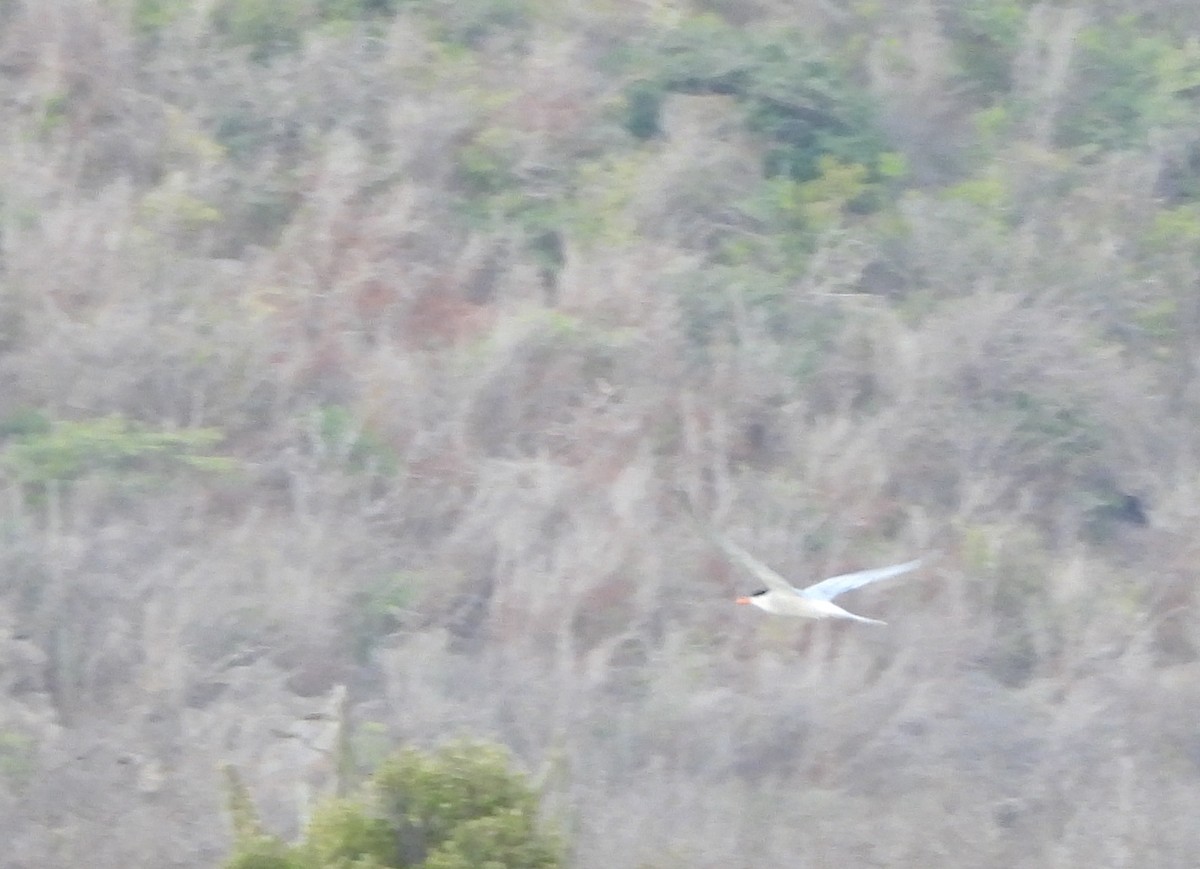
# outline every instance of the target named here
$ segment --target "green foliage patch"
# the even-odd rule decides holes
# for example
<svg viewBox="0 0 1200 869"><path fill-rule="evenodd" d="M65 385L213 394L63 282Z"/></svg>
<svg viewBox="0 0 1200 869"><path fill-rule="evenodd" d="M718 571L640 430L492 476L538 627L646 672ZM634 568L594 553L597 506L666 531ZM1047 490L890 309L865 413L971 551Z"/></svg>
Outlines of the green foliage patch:
<svg viewBox="0 0 1200 869"><path fill-rule="evenodd" d="M519 37L532 25L538 5L528 0L479 0L465 3L458 0L414 0L413 6L427 15L433 35L443 42L473 49L481 48L486 40L500 33L506 32Z"/></svg>
<svg viewBox="0 0 1200 869"><path fill-rule="evenodd" d="M90 473L104 472L122 479L144 480L147 476L160 477L177 468L190 468L213 472L227 471L233 468L232 460L209 452L224 437L218 429L198 428L170 431L156 431L118 415L72 421L54 421L36 411L26 410L14 413L0 421L0 437L9 441L0 454L0 473L22 484L39 487L56 482L70 482Z"/></svg>
<svg viewBox="0 0 1200 869"><path fill-rule="evenodd" d="M706 14L686 19L681 25L647 40L632 62L637 77L626 93L627 110L626 129L639 138L648 138L658 131L657 110L666 94L673 93L731 95L744 111L747 128L764 136L770 144L764 158L764 171L767 176L784 175L800 182L820 176L822 157L865 166L871 178L877 177L887 145L876 123L875 105L866 91L855 84L802 33L791 29L738 28Z"/></svg>
<svg viewBox="0 0 1200 869"><path fill-rule="evenodd" d="M0 780L7 781L10 785L21 787L28 783L37 769L36 751L37 741L27 733L12 729L0 729Z"/></svg>
<svg viewBox="0 0 1200 869"><path fill-rule="evenodd" d="M1134 17L1130 16L1109 25L1092 27L1083 32L1077 48L1075 84L1058 130L1059 143L1069 146L1083 146L1103 150L1130 148L1143 144L1151 131L1178 127L1192 122L1196 112L1190 97L1200 85L1200 44L1193 40L1177 45L1170 36L1144 32Z"/></svg>
<svg viewBox="0 0 1200 869"><path fill-rule="evenodd" d="M342 405L327 405L314 412L313 417L316 450L320 456L331 458L354 472L374 472L389 476L398 470L399 462L395 453L381 437L368 426L356 418L352 410Z"/></svg>
<svg viewBox="0 0 1200 869"><path fill-rule="evenodd" d="M386 761L358 796L330 801L315 812L302 841L291 847L262 832L244 787L231 771L227 773L228 802L235 829L235 853L225 865L229 869L323 869L423 867L427 869L555 869L562 864L563 848L557 837L538 828L536 795L524 777L513 769L508 753L493 745L459 741L431 753L406 748Z"/></svg>
<svg viewBox="0 0 1200 869"><path fill-rule="evenodd" d="M407 0L318 0L317 8L321 17L326 20L357 20L373 16L393 14L398 11L402 6L407 5Z"/></svg>
<svg viewBox="0 0 1200 869"><path fill-rule="evenodd" d="M952 40L954 55L963 77L984 99L993 99L1004 96L1012 86L1012 64L1019 48L1027 17L1027 3L1020 0L963 0L945 7L948 33Z"/></svg>
<svg viewBox="0 0 1200 869"><path fill-rule="evenodd" d="M156 36L165 28L172 24L194 5L191 0L134 0L131 10L133 29L139 36L148 37Z"/></svg>
<svg viewBox="0 0 1200 869"><path fill-rule="evenodd" d="M567 227L584 226L574 200L576 167L564 164L532 175L518 168L525 145L514 131L506 127L488 125L478 130L455 154L456 174L462 194L458 204L460 213L469 226L484 232L513 235L519 239L532 260L549 275L557 275L564 262L562 233Z"/></svg>
<svg viewBox="0 0 1200 869"><path fill-rule="evenodd" d="M232 44L250 46L252 59L263 61L280 52L293 50L299 46L310 23L307 4L284 0L223 0L212 9L212 22L215 30Z"/></svg>
<svg viewBox="0 0 1200 869"><path fill-rule="evenodd" d="M403 4L402 0L221 0L212 8L211 21L214 28L230 45L249 46L253 60L263 62L278 54L299 49L310 31L330 23L364 20L394 13ZM143 4L153 10L170 9L171 3L167 0L142 0ZM160 11L157 15L145 16L152 22L163 16Z"/></svg>
<svg viewBox="0 0 1200 869"><path fill-rule="evenodd" d="M802 181L783 174L764 179L754 196L742 204L743 213L758 225L758 233L731 236L722 247L721 259L730 264L753 264L791 280L805 274L810 257L824 234L839 230L848 225L855 214L874 210L881 194L881 185L871 180L869 170L860 163L844 163L829 154L819 158L816 176Z"/></svg>
<svg viewBox="0 0 1200 869"><path fill-rule="evenodd" d="M817 302L797 291L793 284L776 273L745 265L713 267L700 274L690 275L670 286L678 298L684 332L702 360L711 347L727 343L737 343L742 337L735 325L739 320L748 319L754 333L778 342L778 361L784 372L798 383L807 382L819 369L846 322L845 312L839 307Z"/></svg>
<svg viewBox="0 0 1200 869"><path fill-rule="evenodd" d="M400 625L402 612L411 605L416 593L422 582L422 577L408 572L395 572L377 578L353 596L347 618L347 633L351 641L356 660L366 662L376 645Z"/></svg>

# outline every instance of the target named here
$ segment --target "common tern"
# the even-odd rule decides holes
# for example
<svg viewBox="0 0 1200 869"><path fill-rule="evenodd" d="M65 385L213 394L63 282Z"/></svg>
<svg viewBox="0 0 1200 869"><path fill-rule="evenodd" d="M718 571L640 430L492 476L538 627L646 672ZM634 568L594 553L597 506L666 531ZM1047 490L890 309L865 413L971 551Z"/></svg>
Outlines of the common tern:
<svg viewBox="0 0 1200 869"><path fill-rule="evenodd" d="M914 570L922 564L922 559L835 576L801 589L795 588L778 573L723 536L713 533L712 538L728 556L765 584L766 588L736 599L736 603L753 605L773 614L820 619L831 618L846 619L873 624L887 624L882 621L854 614L833 603L833 598L851 590Z"/></svg>

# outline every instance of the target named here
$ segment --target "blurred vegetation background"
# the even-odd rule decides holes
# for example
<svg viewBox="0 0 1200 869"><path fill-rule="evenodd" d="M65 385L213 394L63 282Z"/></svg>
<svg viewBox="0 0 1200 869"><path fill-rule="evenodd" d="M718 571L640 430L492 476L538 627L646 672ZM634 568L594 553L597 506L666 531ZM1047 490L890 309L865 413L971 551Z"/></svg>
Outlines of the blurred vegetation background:
<svg viewBox="0 0 1200 869"><path fill-rule="evenodd" d="M461 811L410 857L450 867L492 859L504 866L752 867L882 865L896 867L1193 866L1200 849L1200 623L1196 620L1200 470L1200 7L1190 0L860 0L645 0L0 0L0 833L8 866L210 866L390 866L371 843L398 833L374 774L398 745L432 748L464 735L512 752L450 757L451 776L497 786L506 819ZM890 621L885 630L773 620L731 605L749 585L696 534L685 505L797 581L941 551L919 575L857 593L851 609ZM438 793L433 771L411 793Z"/></svg>

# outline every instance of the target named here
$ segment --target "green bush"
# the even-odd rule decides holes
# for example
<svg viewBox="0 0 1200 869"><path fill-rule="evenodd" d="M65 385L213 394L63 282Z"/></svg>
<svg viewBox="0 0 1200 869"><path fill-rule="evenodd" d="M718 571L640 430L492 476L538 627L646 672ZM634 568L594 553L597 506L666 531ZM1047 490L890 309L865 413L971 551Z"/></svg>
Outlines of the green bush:
<svg viewBox="0 0 1200 869"><path fill-rule="evenodd" d="M7 435L10 442L0 454L0 473L26 485L41 486L54 482L70 482L90 472L107 472L123 478L143 478L147 475L162 475L172 468L187 467L216 471L231 470L232 460L206 452L223 438L217 429L201 428L172 431L153 431L117 415L74 421L52 421L36 411L20 411L0 420L0 439Z"/></svg>
<svg viewBox="0 0 1200 869"><path fill-rule="evenodd" d="M373 865L384 867L396 864L396 834L385 818L374 816L370 806L356 800L338 799L329 802L316 811L309 823L304 844L299 851L305 856L304 865L316 867L331 867Z"/></svg>
<svg viewBox="0 0 1200 869"><path fill-rule="evenodd" d="M263 60L278 52L298 48L309 30L330 22L364 21L396 13L405 0L222 0L214 9L212 22L232 43L252 46L252 54L256 60ZM153 0L161 4L166 0Z"/></svg>
<svg viewBox="0 0 1200 869"><path fill-rule="evenodd" d="M527 0L476 0L470 3L457 0L415 0L413 7L428 15L429 27L437 39L446 43L472 49L480 48L488 38L503 32L520 39L533 22L538 5Z"/></svg>
<svg viewBox="0 0 1200 869"><path fill-rule="evenodd" d="M345 618L345 629L351 643L355 659L365 663L370 659L373 650L385 637L400 625L399 615L410 605L415 594L414 589L420 580L414 574L407 572L397 572L377 577L351 597L350 606Z"/></svg>
<svg viewBox="0 0 1200 869"><path fill-rule="evenodd" d="M392 14L398 10L405 0L318 0L318 10L323 20L355 20L367 18L371 16Z"/></svg>
<svg viewBox="0 0 1200 869"><path fill-rule="evenodd" d="M793 285L778 272L745 265L717 265L698 273L685 275L669 286L678 300L682 328L692 350L700 361L706 359L709 348L740 339L739 331L733 327L738 318L738 309L743 310L762 331L763 335L779 344L778 362L781 372L801 383L808 382L819 369L846 322L844 311L796 291Z"/></svg>
<svg viewBox="0 0 1200 869"><path fill-rule="evenodd" d="M511 234L520 240L524 250L547 276L556 276L564 264L563 230L567 225L579 226L577 209L572 199L571 170L566 168L552 169L536 178L522 177L517 170L523 146L513 131L504 127L490 126L481 129L455 153L456 176L462 195L458 205L465 222L479 231Z"/></svg>
<svg viewBox="0 0 1200 869"><path fill-rule="evenodd" d="M280 52L294 50L302 43L306 27L312 23L309 4L290 0L223 0L213 8L212 22L217 32L232 44L250 46L252 59L263 61Z"/></svg>
<svg viewBox="0 0 1200 869"><path fill-rule="evenodd" d="M363 423L357 420L352 410L342 405L333 404L322 407L313 413L314 436L314 447L320 456L342 465L348 470L358 473L369 471L387 476L394 474L398 469L398 458L385 440Z"/></svg>
<svg viewBox="0 0 1200 869"><path fill-rule="evenodd" d="M240 846L237 855L226 864L227 869L305 869L304 864L298 855L277 839L266 837L247 841Z"/></svg>
<svg viewBox="0 0 1200 869"><path fill-rule="evenodd" d="M226 864L227 869L396 869L419 867L426 869L555 869L562 864L562 847L557 837L538 829L536 796L524 777L513 770L508 754L497 746L463 741L448 744L432 754L406 748L386 761L356 798L334 800L316 811L301 842L291 846L263 834L248 804L248 795L234 773L228 772L228 800L235 831L235 853Z"/></svg>
<svg viewBox="0 0 1200 869"><path fill-rule="evenodd" d="M662 132L659 123L664 92L662 87L654 82L639 80L625 89L625 116L623 125L630 134L641 140L647 140L657 136Z"/></svg>
<svg viewBox="0 0 1200 869"><path fill-rule="evenodd" d="M1188 95L1200 85L1200 51L1194 41L1176 47L1168 36L1149 35L1130 17L1108 26L1090 28L1081 34L1077 51L1075 83L1058 132L1059 142L1069 146L1088 146L1105 150L1135 147L1143 143L1151 131L1193 124L1195 112Z"/></svg>
<svg viewBox="0 0 1200 869"><path fill-rule="evenodd" d="M37 771L36 754L37 743L33 737L21 731L10 729L0 729L0 780L19 788L27 785Z"/></svg>
<svg viewBox="0 0 1200 869"><path fill-rule="evenodd" d="M132 23L135 31L141 36L152 37L181 17L193 5L189 0L134 0L131 11Z"/></svg>
<svg viewBox="0 0 1200 869"><path fill-rule="evenodd" d="M627 94L626 128L641 139L658 132L657 109L666 93L719 94L733 97L744 111L748 128L766 137L770 144L763 162L767 176L784 175L800 182L820 176L822 157L832 157L843 163L864 165L875 179L886 144L875 120L875 107L866 91L858 87L802 33L786 29L736 28L712 16L698 16L646 43L640 56L633 60L638 77Z"/></svg>
<svg viewBox="0 0 1200 869"><path fill-rule="evenodd" d="M723 260L728 263L753 263L790 279L806 273L809 258L822 235L851 223L855 216L875 209L881 186L869 181L870 171L862 164L846 164L827 154L818 160L817 175L806 181L797 181L785 175L764 179L753 197L740 204L743 212L760 226L758 234L736 238L723 247Z"/></svg>
<svg viewBox="0 0 1200 869"><path fill-rule="evenodd" d="M762 181L752 195L731 204L753 223L751 231L733 231L711 240L711 250L720 264L781 274L786 283L807 272L810 257L823 236L872 219L892 202L908 171L902 158L888 149L877 120L876 106L867 91L853 82L848 72L801 31L777 28L734 27L713 16L700 15L646 39L624 62L630 77L622 107L624 129L638 139L651 139L661 133L661 107L672 94L721 95L735 103L745 127L760 143Z"/></svg>
<svg viewBox="0 0 1200 869"><path fill-rule="evenodd" d="M1027 11L1023 0L962 0L944 7L947 18L947 31L951 39L955 57L963 78L985 100L999 98L1005 95L1012 87L1012 65L1018 51L1026 23Z"/></svg>

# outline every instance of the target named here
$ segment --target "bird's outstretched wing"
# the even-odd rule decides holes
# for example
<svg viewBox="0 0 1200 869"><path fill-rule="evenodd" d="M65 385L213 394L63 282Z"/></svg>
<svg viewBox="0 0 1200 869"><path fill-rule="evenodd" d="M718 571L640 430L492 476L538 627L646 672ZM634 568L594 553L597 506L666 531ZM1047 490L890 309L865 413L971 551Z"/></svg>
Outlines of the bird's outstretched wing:
<svg viewBox="0 0 1200 869"><path fill-rule="evenodd" d="M917 559L904 563L840 575L823 580L800 591L804 597L829 601L841 594L868 584L892 577L914 570L922 564L923 559Z"/></svg>
<svg viewBox="0 0 1200 869"><path fill-rule="evenodd" d="M739 564L763 583L768 588L774 591L787 594L800 594L801 592L790 584L779 574L727 538L715 531L710 529L709 534L711 538L731 559Z"/></svg>

